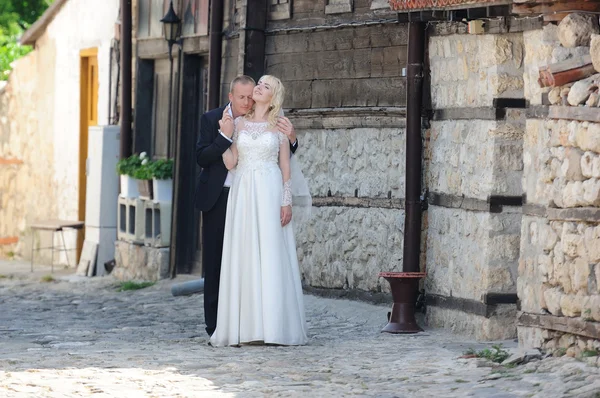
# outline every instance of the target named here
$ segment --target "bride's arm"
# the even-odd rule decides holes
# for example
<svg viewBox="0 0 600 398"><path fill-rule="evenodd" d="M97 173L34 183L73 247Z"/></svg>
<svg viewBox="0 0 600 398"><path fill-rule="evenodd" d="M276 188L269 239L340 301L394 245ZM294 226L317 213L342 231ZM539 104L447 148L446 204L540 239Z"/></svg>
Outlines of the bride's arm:
<svg viewBox="0 0 600 398"><path fill-rule="evenodd" d="M291 186L292 182L291 179L290 156L290 146L287 138L283 133L279 133L280 140L279 161L279 166L281 170L282 176L283 189L281 209L281 220L282 226L286 225L290 222L292 215L292 195Z"/></svg>
<svg viewBox="0 0 600 398"><path fill-rule="evenodd" d="M235 142L222 154L223 161L227 169L230 170L234 169L236 167L238 160L238 153L237 148Z"/></svg>

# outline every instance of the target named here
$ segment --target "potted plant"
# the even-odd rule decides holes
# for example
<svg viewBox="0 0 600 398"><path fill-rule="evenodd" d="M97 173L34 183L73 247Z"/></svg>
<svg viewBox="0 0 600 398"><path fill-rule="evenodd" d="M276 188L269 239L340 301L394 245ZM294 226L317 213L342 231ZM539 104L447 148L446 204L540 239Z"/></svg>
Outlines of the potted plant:
<svg viewBox="0 0 600 398"><path fill-rule="evenodd" d="M120 177L121 192L120 196L128 198L135 198L139 197L139 193L137 183L133 175L135 171L141 164L142 160L136 153L127 158L122 159L117 163L116 170Z"/></svg>
<svg viewBox="0 0 600 398"><path fill-rule="evenodd" d="M173 168L173 159L160 159L155 161L151 165L153 184L154 200L157 202L172 202Z"/></svg>
<svg viewBox="0 0 600 398"><path fill-rule="evenodd" d="M144 151L139 156L141 161L139 166L133 171L133 177L137 180L137 184L140 197L146 199L150 200L153 198L153 194L152 173L153 163Z"/></svg>

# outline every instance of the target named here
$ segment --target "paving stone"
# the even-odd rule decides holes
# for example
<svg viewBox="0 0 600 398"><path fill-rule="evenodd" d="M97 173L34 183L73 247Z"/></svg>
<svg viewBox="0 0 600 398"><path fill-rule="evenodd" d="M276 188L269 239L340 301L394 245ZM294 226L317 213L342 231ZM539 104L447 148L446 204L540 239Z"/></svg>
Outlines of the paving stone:
<svg viewBox="0 0 600 398"><path fill-rule="evenodd" d="M56 282L42 283L39 278L18 275L0 281L0 397L121 397L125 396L190 397L338 397L351 396L384 397L486 397L563 396L574 390L586 395L600 390L598 368L570 358L548 358L513 368L508 368L478 359L459 359L468 348L478 350L491 347L442 330L429 329L417 335L392 335L379 333L385 323L388 307L344 300L335 300L306 295L305 301L309 326L309 345L299 347L246 346L241 348L211 348L203 328L203 296L173 297L170 293L171 285L193 278L185 277L162 281L141 291L117 292L117 282L109 277L95 278L75 281L58 277ZM517 350L513 340L502 342L507 349Z"/></svg>

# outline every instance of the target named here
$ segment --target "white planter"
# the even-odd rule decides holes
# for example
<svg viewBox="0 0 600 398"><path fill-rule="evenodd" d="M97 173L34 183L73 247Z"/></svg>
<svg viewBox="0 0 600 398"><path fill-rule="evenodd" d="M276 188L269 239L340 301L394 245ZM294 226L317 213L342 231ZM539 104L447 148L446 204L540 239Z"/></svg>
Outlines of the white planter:
<svg viewBox="0 0 600 398"><path fill-rule="evenodd" d="M172 192L173 180L171 179L163 180L153 179L153 192L154 202L172 202Z"/></svg>
<svg viewBox="0 0 600 398"><path fill-rule="evenodd" d="M139 198L139 192L138 187L137 180L130 176L126 175L120 175L121 191L120 196L127 198Z"/></svg>

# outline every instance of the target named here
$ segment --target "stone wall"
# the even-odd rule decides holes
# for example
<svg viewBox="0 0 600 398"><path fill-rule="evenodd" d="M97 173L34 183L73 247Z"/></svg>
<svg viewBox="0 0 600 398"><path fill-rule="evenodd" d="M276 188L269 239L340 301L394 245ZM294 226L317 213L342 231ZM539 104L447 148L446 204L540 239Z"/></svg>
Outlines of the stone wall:
<svg viewBox="0 0 600 398"><path fill-rule="evenodd" d="M305 283L314 287L340 289L357 289L374 292L389 291L388 283L377 277L380 271L401 271L402 264L404 212L400 205L404 192L404 155L405 135L404 128L367 128L339 129L301 129L299 138L301 146L297 154L298 160L309 183L315 206L310 221L297 224L298 253Z"/></svg>
<svg viewBox="0 0 600 398"><path fill-rule="evenodd" d="M587 352L597 352L600 348L600 123L554 118L532 118L528 119L524 145L524 174L523 185L527 199L523 216L518 286L522 312L519 316L519 341L522 346L542 348L555 353L578 357ZM562 61L566 57L589 53L589 47L561 47L560 28L550 25L541 30L529 32L525 35L525 44L530 53L531 66L528 70L533 79L538 66ZM548 88L542 90L532 81L531 88L525 91L532 103L539 103L542 92L549 92ZM569 106L551 106L550 111L559 116L569 110ZM586 107L579 107L579 111L586 112ZM569 119L578 119L570 115Z"/></svg>
<svg viewBox="0 0 600 398"><path fill-rule="evenodd" d="M496 207L492 205L493 198L510 198L514 203L522 195L521 180L523 172L522 149L525 119L523 110L508 110L499 118L496 112L496 100L503 98L523 98L523 63L524 53L522 33L477 35L459 34L432 36L429 43L432 104L438 120L432 122L426 143L426 186L430 193L430 205L427 213L426 270L425 290L428 297L427 320L431 326L443 327L484 340L515 337L516 304L490 304L486 296L491 293L516 295L521 213L519 206L509 206L510 200Z"/></svg>
<svg viewBox="0 0 600 398"><path fill-rule="evenodd" d="M53 66L40 63L39 53L31 53L16 62L6 85L0 92L0 238L17 237L19 242L8 245L0 245L0 255L8 257L29 257L31 250L31 231L29 227L32 221L57 217L57 205L54 187L54 146L52 132L39 126L48 126L49 114L54 107L54 103L46 103L42 96L55 85L51 78L54 71ZM48 247L51 243L51 233L36 233L36 247ZM36 252L36 261L49 262L51 257L48 251ZM51 58L54 51L46 51L44 55ZM44 109L37 106L38 102L49 107Z"/></svg>

